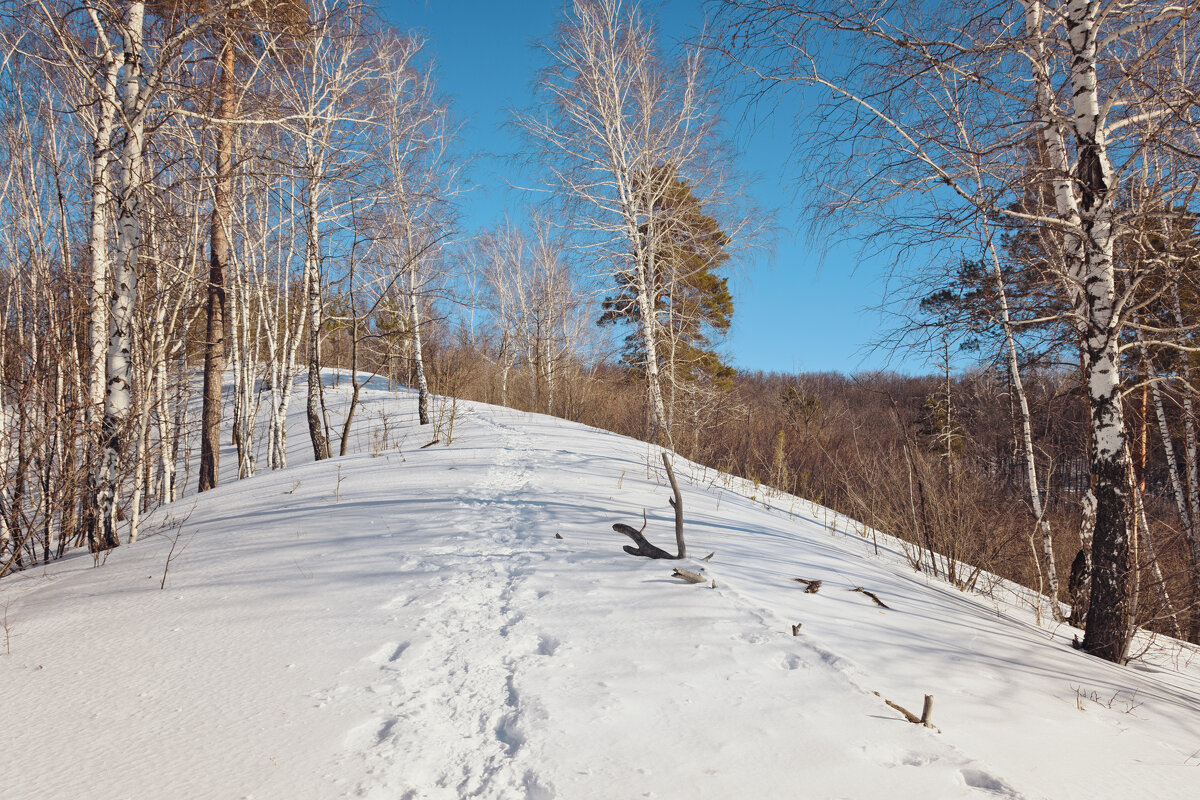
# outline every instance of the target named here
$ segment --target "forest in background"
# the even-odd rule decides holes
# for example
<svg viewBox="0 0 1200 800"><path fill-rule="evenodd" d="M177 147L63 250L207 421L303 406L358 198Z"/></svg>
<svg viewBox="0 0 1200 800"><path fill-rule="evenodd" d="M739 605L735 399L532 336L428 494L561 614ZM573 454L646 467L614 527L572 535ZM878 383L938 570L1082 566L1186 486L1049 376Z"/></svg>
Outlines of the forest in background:
<svg viewBox="0 0 1200 800"><path fill-rule="evenodd" d="M311 448L317 460L344 453L356 407L332 420L323 401L322 368L346 368L354 392L375 373L415 388L431 440L450 442L458 397L550 413L641 438L704 464L781 491L801 494L909 542L913 567L977 590L982 569L1012 578L1070 605L1088 652L1121 663L1138 625L1196 641L1200 634L1200 475L1192 380L1196 318L1196 23L1198 4L1002 2L981 10L862 0L816 3L714 2L710 35L668 49L637 2L579 0L566 4L528 105L514 113L545 200L478 231L462 231L458 208L468 160L420 36L396 30L360 0L220 0L204 3L2 0L0 17L0 577L86 547L97 556L138 536L142 514L189 491L194 451L198 492L219 485L222 425L231 430L239 479L286 466L289 446ZM737 313L729 271L768 237L765 217L749 205L724 134L732 85L764 102L803 91L809 121L796 128L807 181L819 189L805 213L821 236L850 235L896 259L908 324L898 337L936 352L933 377L741 374L729 365L721 344ZM284 424L294 388L304 386L308 440L289 442ZM979 367L954 370L964 346ZM1048 602L1048 618L1066 621L1058 602Z"/></svg>

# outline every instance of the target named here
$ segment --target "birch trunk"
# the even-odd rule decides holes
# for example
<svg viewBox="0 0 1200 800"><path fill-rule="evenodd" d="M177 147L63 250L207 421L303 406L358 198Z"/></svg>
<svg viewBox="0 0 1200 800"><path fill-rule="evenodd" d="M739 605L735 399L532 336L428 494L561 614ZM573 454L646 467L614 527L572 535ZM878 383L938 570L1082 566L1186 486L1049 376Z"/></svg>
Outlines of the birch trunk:
<svg viewBox="0 0 1200 800"><path fill-rule="evenodd" d="M645 352L645 366L650 428L647 432L650 440L659 444L670 445L670 435L662 391L658 359L658 332L657 315L651 295L654 277L653 248L638 247L635 251L634 272L639 324ZM633 237L641 237L639 232Z"/></svg>
<svg viewBox="0 0 1200 800"><path fill-rule="evenodd" d="M314 184L320 167L312 167L310 163L306 210L307 238L305 264L305 282L307 290L308 336L308 355L307 422L316 460L323 460L331 456L323 422L322 384L320 370L320 353L322 314L319 255L319 226L318 222L319 202Z"/></svg>
<svg viewBox="0 0 1200 800"><path fill-rule="evenodd" d="M261 392L257 387L260 372L258 358L264 326L263 319L251 314L251 295L253 291L262 291L262 286L251 287L243 274L243 269L235 267L230 283L229 303L231 364L234 382L233 439L237 450L239 479L253 476L256 468L255 445L255 425L261 400Z"/></svg>
<svg viewBox="0 0 1200 800"><path fill-rule="evenodd" d="M429 424L429 390L424 366L419 309L417 300L416 269L415 265L409 267L409 287L408 296L413 356L418 392L418 408L419 424L424 425Z"/></svg>
<svg viewBox="0 0 1200 800"><path fill-rule="evenodd" d="M286 468L286 451L287 435L286 422L296 370L298 350L306 330L308 305L307 301L309 274L306 263L301 282L300 296L302 300L294 327L288 324L291 305L288 265L292 262L296 240L294 224L289 223L290 236L285 249L281 242L277 256L280 273L273 304L269 307L262 292L258 293L260 316L269 321L265 329L271 358L271 384L272 392L268 436L268 465L271 470ZM288 221L296 218L294 201L289 200L286 209L281 202L281 212L286 212ZM282 332L281 339L274 333L275 329Z"/></svg>
<svg viewBox="0 0 1200 800"><path fill-rule="evenodd" d="M1173 442L1170 432L1164 405L1158 384L1155 382L1151 384L1151 392L1159 431L1163 444L1164 454L1173 496L1181 523L1186 531L1192 531L1192 521L1181 478L1179 474ZM1149 366L1149 376L1153 381L1156 377L1153 366ZM1198 555L1193 548L1192 555L1194 561ZM1188 535L1190 546L1194 537Z"/></svg>
<svg viewBox="0 0 1200 800"><path fill-rule="evenodd" d="M103 413L106 374L105 363L105 349L108 331L108 309L105 303L110 266L107 220L112 192L110 184L109 165L111 161L111 143L116 113L116 97L117 81L121 62L107 51L97 114L97 126L93 143L90 212L90 227L89 250L91 270L90 299L90 355L88 367L89 404L88 420L95 425Z"/></svg>
<svg viewBox="0 0 1200 800"><path fill-rule="evenodd" d="M155 408L159 449L159 476L157 492L157 499L160 504L174 501L175 466L172 454L173 449L167 386L168 382L168 358L164 355L155 366L155 383L156 391L154 404Z"/></svg>
<svg viewBox="0 0 1200 800"><path fill-rule="evenodd" d="M1072 228L1063 234L1062 242L1064 262L1064 287L1072 304L1082 310L1082 267L1084 259L1084 240L1073 230L1081 224L1077 197L1071 175L1065 132L1055 101L1055 93L1049 69L1050 60L1045 48L1044 35L1044 4L1039 0L1028 0L1025 4L1025 22L1035 94L1035 112L1038 116L1049 169L1051 176L1050 183L1058 217L1068 223ZM1076 325L1081 335L1084 331L1081 324Z"/></svg>
<svg viewBox="0 0 1200 800"><path fill-rule="evenodd" d="M1093 491L1096 501L1096 518L1092 546L1092 579L1084 649L1104 659L1122 664L1130 641L1130 539L1127 492L1129 464L1124 432L1118 348L1121 325L1115 307L1115 287L1113 213L1115 178L1107 152L1097 87L1097 4L1083 0L1070 0L1066 12L1066 32L1072 56L1073 122L1077 154L1075 176L1082 197L1079 206L1084 258L1081 271L1085 333L1084 346L1084 374L1090 401Z"/></svg>
<svg viewBox="0 0 1200 800"><path fill-rule="evenodd" d="M228 237L232 188L232 154L234 105L236 101L234 79L234 47L227 35L221 46L219 79L221 96L218 112L216 176L210 234L210 267L207 297L207 316L201 424L201 446L198 490L202 492L218 486L219 470L222 381L225 357L226 300L225 277L229 256Z"/></svg>
<svg viewBox="0 0 1200 800"><path fill-rule="evenodd" d="M1197 433L1192 394L1191 358L1185 355L1181 360L1184 389L1182 393L1185 452L1191 525L1186 530L1192 561L1191 589L1193 609L1200 607L1200 518L1200 465L1198 461ZM1184 319L1181 307L1178 284L1173 287L1173 308L1176 324L1180 329L1184 329ZM1193 610L1188 635L1191 642L1200 641L1200 612Z"/></svg>
<svg viewBox="0 0 1200 800"><path fill-rule="evenodd" d="M138 261L141 242L141 191L144 119L140 101L141 79L140 51L145 9L144 2L132 2L128 8L124 33L124 84L122 101L126 128L121 158L116 258L113 271L109 341L106 359L106 394L100 436L100 461L95 488L96 512L89 544L91 551L97 552L119 546L119 541L115 530L117 493L123 446L121 435L127 424L132 405L131 364L133 313L137 295Z"/></svg>
<svg viewBox="0 0 1200 800"><path fill-rule="evenodd" d="M0 568L9 562L5 554L13 544L13 539L7 518L7 512L10 507L10 490L9 465L11 460L10 431L11 426L8 412L5 406L2 390L0 393ZM3 363L4 349L4 336L0 331L0 363Z"/></svg>
<svg viewBox="0 0 1200 800"><path fill-rule="evenodd" d="M286 423L296 372L298 350L307 324L307 275L302 281L302 294L306 299L301 305L295 329L288 329L286 322L288 311L287 292L283 291L283 298L277 302L282 305L282 317L284 321L285 337L272 354L272 398L268 448L268 466L272 469L281 469L286 467L287 432Z"/></svg>

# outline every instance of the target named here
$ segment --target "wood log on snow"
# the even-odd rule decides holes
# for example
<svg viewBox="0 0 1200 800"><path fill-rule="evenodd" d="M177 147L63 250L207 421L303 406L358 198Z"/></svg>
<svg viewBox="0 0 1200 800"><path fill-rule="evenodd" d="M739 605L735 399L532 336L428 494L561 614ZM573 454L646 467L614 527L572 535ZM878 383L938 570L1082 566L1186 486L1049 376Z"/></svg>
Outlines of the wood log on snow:
<svg viewBox="0 0 1200 800"><path fill-rule="evenodd" d="M690 583L696 584L701 583L706 583L708 579L697 573L681 568L675 568L672 574L673 577L678 577Z"/></svg>

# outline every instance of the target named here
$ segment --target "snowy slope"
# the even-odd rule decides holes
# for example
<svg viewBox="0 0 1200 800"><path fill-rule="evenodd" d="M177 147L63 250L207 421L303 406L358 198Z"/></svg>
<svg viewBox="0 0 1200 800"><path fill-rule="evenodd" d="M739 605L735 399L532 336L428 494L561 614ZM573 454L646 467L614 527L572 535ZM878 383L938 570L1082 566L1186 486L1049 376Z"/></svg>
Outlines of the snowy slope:
<svg viewBox="0 0 1200 800"><path fill-rule="evenodd" d="M414 424L415 398L368 388L352 456L234 481L161 510L147 522L142 542L117 549L98 570L86 554L0 581L12 654L0 650L0 798L44 798L696 798L1195 797L1200 774L1200 664L1191 650L1159 645L1130 667L1117 667L1070 649L1071 628L1039 629L1027 607L965 593L913 572L896 550L826 527L835 518L803 501L775 497L767 509L759 490L680 462L690 553L716 557L684 564L715 579L716 589L669 578L673 564L627 557L612 522L637 523L645 507L652 541L672 543L668 489L648 445L557 420L483 405L461 405L452 445L420 448L431 436ZM882 698L918 712L925 693L935 694L934 731L907 723ZM296 401L289 458L299 463L307 451L302 399ZM825 581L819 594L805 594L793 576ZM858 586L874 591L890 608L876 607ZM385 415L388 438L400 448L380 449ZM176 535L165 591L158 588Z"/></svg>

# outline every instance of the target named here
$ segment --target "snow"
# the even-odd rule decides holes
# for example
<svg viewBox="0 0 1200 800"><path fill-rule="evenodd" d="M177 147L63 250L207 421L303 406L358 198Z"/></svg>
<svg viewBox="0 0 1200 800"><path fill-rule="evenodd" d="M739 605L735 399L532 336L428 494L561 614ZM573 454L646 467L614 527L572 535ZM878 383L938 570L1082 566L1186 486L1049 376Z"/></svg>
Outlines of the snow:
<svg viewBox="0 0 1200 800"><path fill-rule="evenodd" d="M909 568L898 543L865 530L823 508L678 461L690 553L715 557L683 562L717 583L691 586L669 576L675 563L629 557L612 522L639 524L645 507L651 541L673 547L668 485L647 444L544 416L460 402L453 443L422 448L432 434L415 423L416 395L366 388L351 456L261 474L164 507L144 522L142 542L113 551L98 569L86 553L0 581L10 653L0 648L0 796L7 798L678 798L1001 798L1192 797L1200 763L1200 665L1193 650L1161 638L1127 668L1072 650L1073 628L1038 626L1029 597L999 581L990 596L965 593ZM919 713L924 694L934 694L933 730L907 723L884 698ZM300 401L290 420L291 462L310 458ZM824 581L819 593L806 595L794 576ZM890 608L879 608L855 587L874 591ZM326 399L344 402L345 382Z"/></svg>

